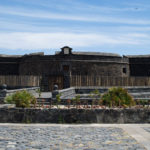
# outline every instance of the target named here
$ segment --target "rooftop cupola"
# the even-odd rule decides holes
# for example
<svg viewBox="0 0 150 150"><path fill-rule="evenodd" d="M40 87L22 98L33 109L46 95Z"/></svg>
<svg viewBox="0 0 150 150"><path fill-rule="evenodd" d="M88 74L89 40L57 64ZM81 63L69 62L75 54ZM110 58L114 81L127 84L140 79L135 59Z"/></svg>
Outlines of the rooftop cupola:
<svg viewBox="0 0 150 150"><path fill-rule="evenodd" d="M69 46L65 46L61 48L62 52L61 50L62 54L67 55L72 54L72 48L68 47Z"/></svg>

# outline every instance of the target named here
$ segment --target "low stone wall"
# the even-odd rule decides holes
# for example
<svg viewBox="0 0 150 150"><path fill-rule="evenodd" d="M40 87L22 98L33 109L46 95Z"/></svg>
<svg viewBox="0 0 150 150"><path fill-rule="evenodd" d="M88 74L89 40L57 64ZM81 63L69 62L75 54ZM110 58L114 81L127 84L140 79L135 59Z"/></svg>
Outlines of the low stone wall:
<svg viewBox="0 0 150 150"><path fill-rule="evenodd" d="M64 90L59 90L59 94L61 94L61 99L68 97L69 97L76 94L75 89L74 87L70 87L72 88L62 89Z"/></svg>
<svg viewBox="0 0 150 150"><path fill-rule="evenodd" d="M0 111L0 122L3 123L150 123L150 109L32 109L10 108L11 109L1 108Z"/></svg>
<svg viewBox="0 0 150 150"><path fill-rule="evenodd" d="M21 91L25 90L32 94L36 97L37 97L38 93L37 95L37 90L41 88L39 87L32 87L28 88L24 88L11 90L3 89L5 90L0 90L0 104L3 104L4 102L5 97L13 94L19 91Z"/></svg>
<svg viewBox="0 0 150 150"><path fill-rule="evenodd" d="M111 87L96 87L93 86L89 87L73 87L62 90L56 90L58 91L56 92L61 94L61 100L63 101L74 98L76 95L80 95L80 100L83 101L88 100L92 101L90 100L94 99L89 96L91 92L97 89L101 94L103 94L107 92L110 88L113 88ZM133 95L134 100L150 100L150 86L137 86L133 87L127 86L123 86L125 87L121 87L127 90L129 94L131 94L132 97ZM53 92L55 92L54 90Z"/></svg>

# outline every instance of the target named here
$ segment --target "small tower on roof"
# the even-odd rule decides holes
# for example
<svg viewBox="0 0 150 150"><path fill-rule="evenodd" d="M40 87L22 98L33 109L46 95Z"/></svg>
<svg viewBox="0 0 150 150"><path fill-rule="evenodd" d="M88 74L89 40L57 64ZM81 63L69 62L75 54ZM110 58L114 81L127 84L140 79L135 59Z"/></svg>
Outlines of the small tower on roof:
<svg viewBox="0 0 150 150"><path fill-rule="evenodd" d="M65 46L61 48L62 52L62 54L67 55L72 54L72 48L69 47L69 46Z"/></svg>

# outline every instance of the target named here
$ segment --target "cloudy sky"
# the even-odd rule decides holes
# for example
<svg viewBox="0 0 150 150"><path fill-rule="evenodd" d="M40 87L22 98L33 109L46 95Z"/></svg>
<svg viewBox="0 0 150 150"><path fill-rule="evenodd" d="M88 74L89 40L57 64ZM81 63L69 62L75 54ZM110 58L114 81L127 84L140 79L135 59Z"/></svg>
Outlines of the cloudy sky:
<svg viewBox="0 0 150 150"><path fill-rule="evenodd" d="M76 51L83 51L110 52L122 54L150 54L150 0L0 0L0 54L22 54L34 52L43 51L47 54L54 54L55 51L66 45L70 46Z"/></svg>

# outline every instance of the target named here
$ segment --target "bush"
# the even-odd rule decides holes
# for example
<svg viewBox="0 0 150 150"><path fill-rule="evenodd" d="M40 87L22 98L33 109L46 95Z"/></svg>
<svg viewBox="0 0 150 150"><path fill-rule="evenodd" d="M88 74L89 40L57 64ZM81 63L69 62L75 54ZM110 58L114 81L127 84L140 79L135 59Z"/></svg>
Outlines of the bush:
<svg viewBox="0 0 150 150"><path fill-rule="evenodd" d="M109 89L109 91L102 96L102 104L110 107L115 106L121 106L126 107L135 105L135 103L131 95L129 95L127 91L124 89L120 87L116 88L113 88Z"/></svg>
<svg viewBox="0 0 150 150"><path fill-rule="evenodd" d="M101 95L99 91L100 90L95 89L94 91L91 91L89 97L93 98L92 99L92 105L96 104L95 103L95 102L99 103L99 98L100 100Z"/></svg>
<svg viewBox="0 0 150 150"><path fill-rule="evenodd" d="M61 104L61 94L57 94L56 97L56 99L57 103L56 101L57 105L57 109L58 107L58 105Z"/></svg>
<svg viewBox="0 0 150 150"><path fill-rule="evenodd" d="M99 99L101 95L99 91L97 89L93 91L91 91L89 96L92 98Z"/></svg>
<svg viewBox="0 0 150 150"><path fill-rule="evenodd" d="M36 99L33 95L28 92L24 90L25 91L20 91L15 93L12 95L6 97L5 99L5 103L16 104L16 107L22 107L23 108L32 106L30 105L33 104L35 105L37 100Z"/></svg>
<svg viewBox="0 0 150 150"><path fill-rule="evenodd" d="M139 100L139 105L142 105L144 107L147 105L149 105L149 101L147 100Z"/></svg>
<svg viewBox="0 0 150 150"><path fill-rule="evenodd" d="M77 109L78 107L78 106L80 103L80 95L76 95L75 98L72 98L72 102L75 107L75 104Z"/></svg>

